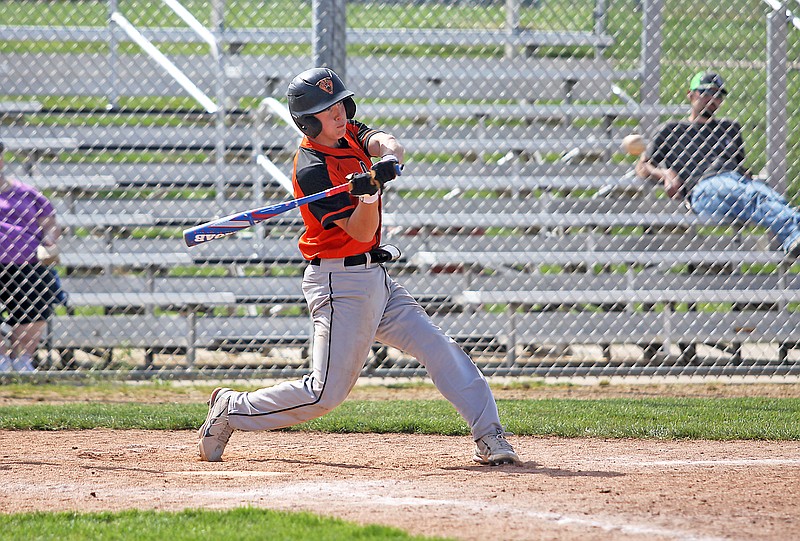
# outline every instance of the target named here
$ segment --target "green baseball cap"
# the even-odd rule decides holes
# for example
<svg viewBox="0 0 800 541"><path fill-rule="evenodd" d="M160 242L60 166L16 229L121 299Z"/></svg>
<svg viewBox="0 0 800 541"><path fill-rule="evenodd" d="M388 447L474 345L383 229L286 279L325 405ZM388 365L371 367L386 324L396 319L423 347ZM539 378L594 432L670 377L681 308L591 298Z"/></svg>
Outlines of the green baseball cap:
<svg viewBox="0 0 800 541"><path fill-rule="evenodd" d="M709 71L705 71L696 74L692 79L690 83L690 90L693 91L716 90L722 95L726 95L727 93L722 77L717 73Z"/></svg>

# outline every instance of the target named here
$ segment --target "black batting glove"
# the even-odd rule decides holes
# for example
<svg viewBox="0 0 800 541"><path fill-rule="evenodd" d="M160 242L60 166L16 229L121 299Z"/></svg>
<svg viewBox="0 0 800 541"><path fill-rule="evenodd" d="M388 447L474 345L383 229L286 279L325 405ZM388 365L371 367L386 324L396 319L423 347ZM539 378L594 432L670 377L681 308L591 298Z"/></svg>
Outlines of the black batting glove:
<svg viewBox="0 0 800 541"><path fill-rule="evenodd" d="M380 161L375 163L371 168L375 173L375 177L382 185L396 178L402 171L402 167L399 163L398 159L393 155L384 155Z"/></svg>
<svg viewBox="0 0 800 541"><path fill-rule="evenodd" d="M357 196L366 195L372 195L376 194L383 184L373 177L373 172L366 172L364 173L355 173L351 174L346 177L351 183L353 187L350 191L351 195Z"/></svg>

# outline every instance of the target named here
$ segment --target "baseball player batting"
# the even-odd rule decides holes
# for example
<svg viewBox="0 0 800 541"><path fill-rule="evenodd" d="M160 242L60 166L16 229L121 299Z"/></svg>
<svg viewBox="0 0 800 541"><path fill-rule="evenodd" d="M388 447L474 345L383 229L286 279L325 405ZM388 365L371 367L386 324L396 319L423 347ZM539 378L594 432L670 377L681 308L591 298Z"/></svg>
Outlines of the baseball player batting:
<svg viewBox="0 0 800 541"><path fill-rule="evenodd" d="M381 246L381 191L402 169L404 148L393 136L355 120L356 104L352 94L333 70L315 67L294 77L287 90L288 104L292 118L305 135L294 158L293 180L295 198L317 193L348 182L353 186L350 190L309 203L300 209L305 228L298 245L308 263L301 286L313 321L312 372L299 381L286 382L252 392L241 392L219 387L211 393L207 418L199 431L199 452L202 460L220 461L233 430L271 430L298 424L324 415L344 401L357 381L375 339L415 357L425 366L434 384L467 421L476 445L474 460L484 465L521 464L520 459L505 437L494 398L485 378L464 351L438 328L406 290L390 277L383 263L397 255Z"/></svg>

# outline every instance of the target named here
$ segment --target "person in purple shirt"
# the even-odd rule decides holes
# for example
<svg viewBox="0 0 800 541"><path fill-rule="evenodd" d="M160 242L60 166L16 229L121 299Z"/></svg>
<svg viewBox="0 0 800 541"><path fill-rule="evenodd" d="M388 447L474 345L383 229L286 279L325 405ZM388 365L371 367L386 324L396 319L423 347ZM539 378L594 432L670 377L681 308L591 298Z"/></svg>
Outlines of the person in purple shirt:
<svg viewBox="0 0 800 541"><path fill-rule="evenodd" d="M0 372L31 372L35 370L33 360L48 319L52 313L52 305L56 300L55 278L46 263L54 262L58 249L57 244L60 234L54 207L47 198L32 187L4 175L3 145L0 141L0 303L5 323L10 329L7 342L0 342Z"/></svg>

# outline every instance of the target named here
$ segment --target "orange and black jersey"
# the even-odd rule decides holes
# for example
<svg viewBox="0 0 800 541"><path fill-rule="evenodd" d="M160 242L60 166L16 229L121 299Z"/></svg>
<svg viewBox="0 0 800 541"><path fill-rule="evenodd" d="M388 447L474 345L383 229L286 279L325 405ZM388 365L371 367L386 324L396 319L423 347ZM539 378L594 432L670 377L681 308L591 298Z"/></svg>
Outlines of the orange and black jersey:
<svg viewBox="0 0 800 541"><path fill-rule="evenodd" d="M294 160L293 185L296 198L316 193L346 183L348 174L368 171L372 163L367 149L370 137L379 132L355 120L349 120L346 127L346 133L336 148L316 144L307 137L303 138ZM335 220L350 217L360 199L345 192L310 203L300 209L305 228L299 242L299 247L305 259L324 258L338 258L364 253L380 244L380 224L372 241L365 243L355 240L335 224Z"/></svg>

